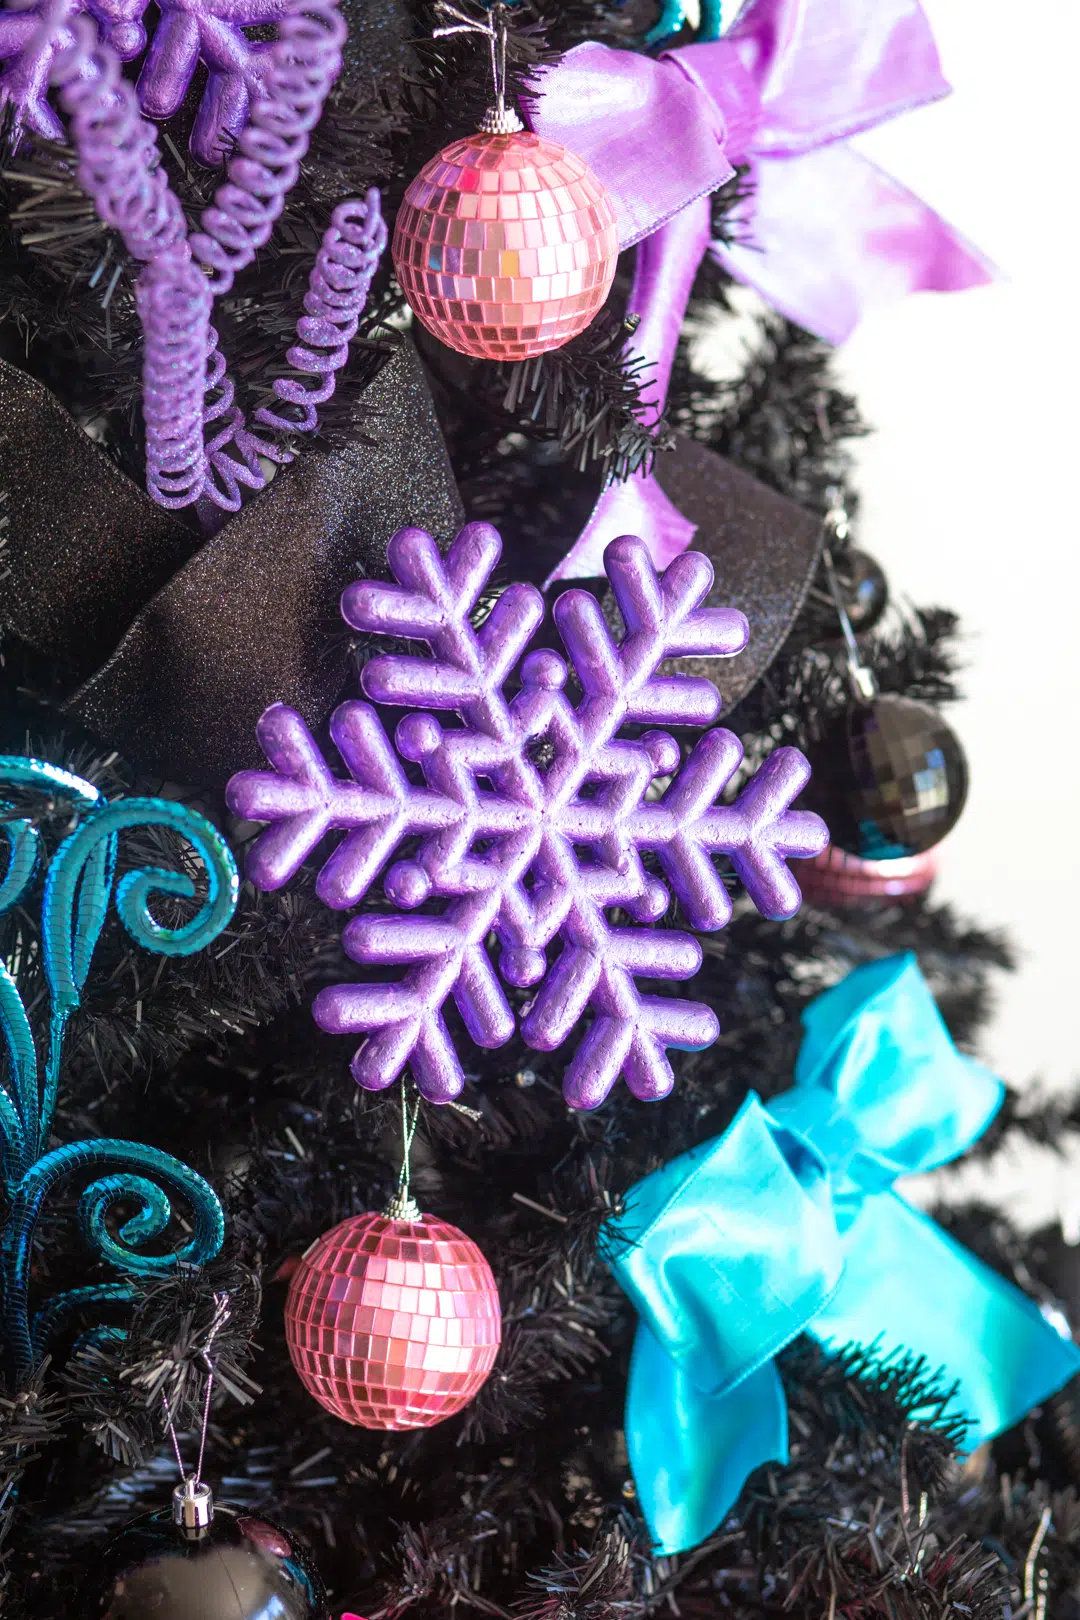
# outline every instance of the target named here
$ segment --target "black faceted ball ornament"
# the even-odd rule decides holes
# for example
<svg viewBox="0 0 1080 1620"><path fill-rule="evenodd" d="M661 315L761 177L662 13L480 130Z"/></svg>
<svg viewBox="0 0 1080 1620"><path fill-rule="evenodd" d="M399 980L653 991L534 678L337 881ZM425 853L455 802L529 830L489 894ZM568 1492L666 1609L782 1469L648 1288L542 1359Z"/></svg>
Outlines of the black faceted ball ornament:
<svg viewBox="0 0 1080 1620"><path fill-rule="evenodd" d="M865 859L879 860L915 856L937 844L954 826L962 811L969 786L966 759L954 733L936 711L924 704L897 696L885 695L855 706L835 720L815 747L808 751L813 773L803 801L824 818L834 846Z"/></svg>
<svg viewBox="0 0 1080 1620"><path fill-rule="evenodd" d="M81 1620L270 1620L331 1620L323 1584L303 1550L288 1532L260 1517L217 1506L211 1524L195 1536L177 1526L169 1509L153 1512L132 1522L107 1544L83 1584L75 1610Z"/></svg>

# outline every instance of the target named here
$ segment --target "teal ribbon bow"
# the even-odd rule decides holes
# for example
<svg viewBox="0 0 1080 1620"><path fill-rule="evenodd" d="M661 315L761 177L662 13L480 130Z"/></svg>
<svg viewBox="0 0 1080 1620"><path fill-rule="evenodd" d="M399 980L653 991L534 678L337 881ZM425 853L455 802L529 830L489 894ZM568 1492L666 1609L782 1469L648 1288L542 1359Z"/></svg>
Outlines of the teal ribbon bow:
<svg viewBox="0 0 1080 1620"><path fill-rule="evenodd" d="M972 1447L1009 1427L1080 1370L1080 1351L1022 1294L896 1193L895 1179L944 1164L965 1151L986 1129L1003 1100L1001 1081L955 1049L913 956L904 954L863 966L807 1006L793 1089L765 1104L751 1092L729 1130L645 1178L630 1191L625 1211L603 1234L604 1254L640 1316L631 1365L624 1427L639 1500L659 1551L671 1555L697 1545L720 1525L753 1468L788 1458L786 1400L773 1357L803 1331L836 1350L849 1344L915 1353L957 1386L955 1408L970 1421L965 1443Z"/></svg>

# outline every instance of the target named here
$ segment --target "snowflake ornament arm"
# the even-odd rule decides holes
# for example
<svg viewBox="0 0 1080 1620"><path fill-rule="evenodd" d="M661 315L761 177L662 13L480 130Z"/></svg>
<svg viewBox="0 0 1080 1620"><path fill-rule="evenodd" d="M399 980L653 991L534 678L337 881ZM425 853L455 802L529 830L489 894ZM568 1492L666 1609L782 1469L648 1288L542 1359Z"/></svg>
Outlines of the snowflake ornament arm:
<svg viewBox="0 0 1080 1620"><path fill-rule="evenodd" d="M141 111L155 120L172 116L183 102L201 60L208 72L190 142L191 155L211 168L225 162L247 121L251 101L265 92L273 43L249 40L244 29L278 23L288 11L288 0L158 0L159 16L136 88ZM135 59L146 46L147 35L143 20L149 0L37 0L27 8L0 11L0 101L12 103L20 122L36 134L62 142L64 126L47 99L52 66L57 57L76 42L70 20L85 13L98 24L101 40L125 62ZM63 26L56 15L62 7Z"/></svg>
<svg viewBox="0 0 1080 1620"><path fill-rule="evenodd" d="M49 140L64 142L64 124L47 100L54 61L77 44L72 19L85 13L98 25L100 39L125 63L139 55L147 41L142 19L149 0L43 0L28 7L0 11L0 60L5 64L0 72L0 105L11 104L18 124Z"/></svg>
<svg viewBox="0 0 1080 1620"><path fill-rule="evenodd" d="M608 547L604 562L626 630L617 642L592 595L577 589L563 594L554 615L569 661L552 650L525 651L543 617L543 598L531 585L510 585L478 631L469 618L502 552L498 533L486 524L462 529L445 559L425 531L400 530L387 549L396 584L361 581L344 592L342 613L355 628L426 643L432 656L376 656L362 672L364 694L376 703L425 708L399 721L392 746L373 707L352 701L338 707L330 731L352 780L335 778L298 714L276 705L260 721L259 738L274 770L240 773L228 786L229 805L241 815L270 823L251 848L247 872L259 888L284 884L329 831L346 833L319 873L318 893L333 908L356 906L384 867L383 890L395 914L357 916L344 929L345 950L363 966L406 970L396 982L337 985L320 993L313 1009L323 1029L366 1036L351 1066L359 1084L381 1090L409 1066L423 1096L444 1103L459 1094L465 1079L443 1012L451 999L476 1044L496 1048L512 1037L516 1022L502 984L536 990L520 1021L523 1039L537 1050L555 1050L590 1013L591 1023L566 1072L563 1091L572 1107L598 1107L621 1075L638 1098L657 1100L673 1087L669 1048L701 1049L719 1033L714 1013L696 1002L641 993L638 978L684 980L700 967L701 947L690 934L655 927L675 895L695 929L723 927L732 906L712 856L728 854L756 907L769 917L789 917L801 900L785 859L819 853L829 836L818 817L789 808L809 773L796 749L777 749L730 806L716 803L742 761L741 745L727 730L708 730L681 767L678 743L662 729L622 739L623 723L703 726L715 719L721 702L711 681L655 673L669 656L730 656L746 644L747 621L734 610L702 607L714 577L707 559L688 551L658 577L641 541L627 536ZM655 852L668 883L644 870L644 851ZM545 768L533 763L533 744L543 741L552 759ZM401 761L421 767L425 786L410 783ZM461 725L445 728L431 709L454 712ZM672 778L661 797L646 798L657 777ZM574 703L565 689L571 669L582 694ZM439 914L406 915L424 903L440 903ZM616 908L638 926L615 926L608 915ZM416 842L408 859L391 859L404 841ZM516 670L519 691L505 695Z"/></svg>
<svg viewBox="0 0 1080 1620"><path fill-rule="evenodd" d="M161 14L136 89L145 115L157 119L170 118L181 106L201 59L208 72L190 142L192 156L213 167L225 161L247 121L251 100L264 92L272 43L249 41L243 29L279 22L288 9L288 0L157 0Z"/></svg>

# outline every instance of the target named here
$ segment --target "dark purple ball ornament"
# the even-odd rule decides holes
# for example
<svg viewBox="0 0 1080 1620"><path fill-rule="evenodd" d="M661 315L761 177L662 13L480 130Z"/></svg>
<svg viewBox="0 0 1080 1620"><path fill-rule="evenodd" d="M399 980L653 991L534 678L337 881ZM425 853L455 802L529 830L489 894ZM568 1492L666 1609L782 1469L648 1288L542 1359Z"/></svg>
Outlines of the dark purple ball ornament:
<svg viewBox="0 0 1080 1620"><path fill-rule="evenodd" d="M223 1507L211 1508L207 1523L178 1523L176 1505L136 1519L106 1545L97 1564L84 1583L74 1610L85 1620L269 1620L331 1620L328 1602L321 1581L302 1549L288 1532L262 1518ZM195 1489L210 1497L205 1485Z"/></svg>
<svg viewBox="0 0 1080 1620"><path fill-rule="evenodd" d="M803 801L822 815L830 830L832 845L867 860L885 860L916 856L936 845L953 828L962 811L969 786L966 759L955 734L936 711L925 704L895 696L882 695L854 706L832 723L810 755L813 775Z"/></svg>

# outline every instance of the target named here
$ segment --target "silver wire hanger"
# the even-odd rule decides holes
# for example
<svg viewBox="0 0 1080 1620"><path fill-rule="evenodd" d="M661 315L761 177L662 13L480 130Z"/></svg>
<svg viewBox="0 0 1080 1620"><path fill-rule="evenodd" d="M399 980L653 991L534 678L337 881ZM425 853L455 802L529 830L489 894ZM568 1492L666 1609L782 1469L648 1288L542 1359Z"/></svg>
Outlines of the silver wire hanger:
<svg viewBox="0 0 1080 1620"><path fill-rule="evenodd" d="M436 11L455 20L450 25L434 29L433 36L437 38L464 33L482 34L488 40L496 104L487 110L480 126L481 133L503 135L523 132L525 127L515 110L506 104L506 71L507 37L506 6L499 0L492 6L487 21L473 17L444 0L437 0Z"/></svg>
<svg viewBox="0 0 1080 1620"><path fill-rule="evenodd" d="M181 1477L181 1483L175 1487L172 1499L172 1520L187 1537L197 1538L210 1526L214 1515L214 1503L211 1488L202 1479L202 1474L214 1381L214 1369L209 1353L214 1341L229 1319L230 1308L227 1294L215 1294L215 1313L200 1354L207 1376L196 1467L192 1474L186 1472L167 1393L163 1390L162 1395L167 1427Z"/></svg>

